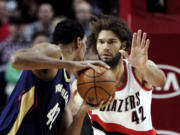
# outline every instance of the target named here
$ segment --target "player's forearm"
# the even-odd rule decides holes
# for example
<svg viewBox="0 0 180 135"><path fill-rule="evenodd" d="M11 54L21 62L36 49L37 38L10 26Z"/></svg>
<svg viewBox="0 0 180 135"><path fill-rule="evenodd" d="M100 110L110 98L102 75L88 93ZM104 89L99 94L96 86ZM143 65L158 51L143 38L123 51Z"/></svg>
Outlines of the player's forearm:
<svg viewBox="0 0 180 135"><path fill-rule="evenodd" d="M166 78L164 72L157 67L157 65L152 62L153 61L148 60L147 64L141 68L136 69L141 73L143 74L143 79L147 81L149 83L153 85L153 86L162 87L165 83Z"/></svg>
<svg viewBox="0 0 180 135"><path fill-rule="evenodd" d="M65 68L69 69L70 65L73 62L67 61L63 61L59 59L55 58L42 55L34 53L30 54L32 53L26 53L18 55L13 55L11 58L11 64L13 68L21 70L31 70L48 69L61 68Z"/></svg>
<svg viewBox="0 0 180 135"><path fill-rule="evenodd" d="M75 117L72 124L71 125L66 131L63 135L80 135L82 127L83 121L87 112L86 110L80 109L76 116Z"/></svg>

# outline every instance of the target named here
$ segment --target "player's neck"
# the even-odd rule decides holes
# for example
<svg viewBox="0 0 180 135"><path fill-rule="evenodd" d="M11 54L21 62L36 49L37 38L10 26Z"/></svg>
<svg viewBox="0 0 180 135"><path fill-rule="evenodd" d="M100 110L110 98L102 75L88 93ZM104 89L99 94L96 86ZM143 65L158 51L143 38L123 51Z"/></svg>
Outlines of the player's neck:
<svg viewBox="0 0 180 135"><path fill-rule="evenodd" d="M123 86L125 79L124 80L125 77L124 66L123 61L124 60L120 59L118 65L113 69L112 69L115 74L117 82L117 87L121 87L122 84Z"/></svg>

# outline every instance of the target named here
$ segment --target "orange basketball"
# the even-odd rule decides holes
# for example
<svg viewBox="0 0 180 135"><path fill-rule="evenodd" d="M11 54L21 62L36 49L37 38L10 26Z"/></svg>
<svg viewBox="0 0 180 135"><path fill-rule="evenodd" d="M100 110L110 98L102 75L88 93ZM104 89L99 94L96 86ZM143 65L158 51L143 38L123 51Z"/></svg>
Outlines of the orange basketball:
<svg viewBox="0 0 180 135"><path fill-rule="evenodd" d="M86 102L87 103L91 105L98 105L103 99L105 102L110 98L108 97L113 96L115 95L116 85L116 81L114 73L110 70L104 69L106 68L100 67L98 65L98 68L103 72L99 73L95 72L95 70L93 69L87 69L81 72L80 73L77 78L77 88L80 95Z"/></svg>

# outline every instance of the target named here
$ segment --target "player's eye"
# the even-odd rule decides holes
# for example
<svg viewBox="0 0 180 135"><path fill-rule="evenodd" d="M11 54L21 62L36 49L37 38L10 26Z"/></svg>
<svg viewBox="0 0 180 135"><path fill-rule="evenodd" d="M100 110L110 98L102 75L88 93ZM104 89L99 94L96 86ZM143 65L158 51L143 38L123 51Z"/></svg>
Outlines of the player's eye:
<svg viewBox="0 0 180 135"><path fill-rule="evenodd" d="M110 40L109 39L108 44L114 44L116 42L114 40Z"/></svg>
<svg viewBox="0 0 180 135"><path fill-rule="evenodd" d="M99 40L97 41L101 44L104 44L104 41L103 40Z"/></svg>

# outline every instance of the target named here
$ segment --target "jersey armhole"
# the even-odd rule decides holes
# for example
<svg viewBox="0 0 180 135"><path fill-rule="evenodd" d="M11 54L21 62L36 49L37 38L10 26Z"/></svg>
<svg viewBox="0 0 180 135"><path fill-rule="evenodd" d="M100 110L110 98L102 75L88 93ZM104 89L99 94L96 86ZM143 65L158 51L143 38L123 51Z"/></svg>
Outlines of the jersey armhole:
<svg viewBox="0 0 180 135"><path fill-rule="evenodd" d="M70 76L67 72L66 69L63 69L65 81L69 83L71 81L71 77Z"/></svg>
<svg viewBox="0 0 180 135"><path fill-rule="evenodd" d="M152 86L151 88L147 88L143 86L143 85L137 77L135 73L135 68L132 67L132 72L135 79L142 89L146 91L151 91L152 90Z"/></svg>
<svg viewBox="0 0 180 135"><path fill-rule="evenodd" d="M128 75L127 68L127 64L125 60L123 60L124 69L125 77L125 81L122 87L121 88L117 88L116 91L120 91L124 89L126 87L128 80Z"/></svg>

